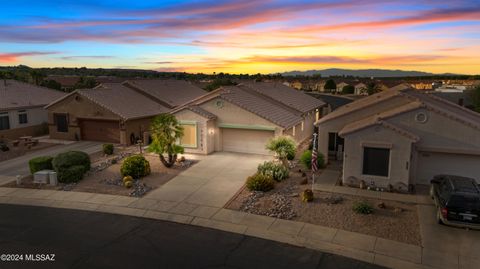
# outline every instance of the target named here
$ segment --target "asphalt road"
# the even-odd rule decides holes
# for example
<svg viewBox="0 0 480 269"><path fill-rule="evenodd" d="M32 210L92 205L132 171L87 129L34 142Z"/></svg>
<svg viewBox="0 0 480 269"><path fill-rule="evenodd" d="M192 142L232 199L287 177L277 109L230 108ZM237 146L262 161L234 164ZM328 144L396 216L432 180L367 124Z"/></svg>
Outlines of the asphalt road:
<svg viewBox="0 0 480 269"><path fill-rule="evenodd" d="M0 268L153 268L298 268L381 268L377 266L343 257L280 243L237 234L193 226L147 219L94 212L38 207L7 205L0 204L0 254L23 254L24 261L0 261ZM34 259L46 259L47 255L37 257L36 254L55 254L55 261L25 261L28 254L33 254Z"/></svg>

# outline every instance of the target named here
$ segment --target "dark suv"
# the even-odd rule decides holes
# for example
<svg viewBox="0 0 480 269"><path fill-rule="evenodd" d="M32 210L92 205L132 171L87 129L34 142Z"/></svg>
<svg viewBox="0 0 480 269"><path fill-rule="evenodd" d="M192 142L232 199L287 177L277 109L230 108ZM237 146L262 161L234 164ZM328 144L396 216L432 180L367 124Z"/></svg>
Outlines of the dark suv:
<svg viewBox="0 0 480 269"><path fill-rule="evenodd" d="M480 229L480 188L475 179L450 175L436 175L431 181L430 195L434 200L437 207L437 219L439 223L444 224L461 227L466 227L476 229Z"/></svg>

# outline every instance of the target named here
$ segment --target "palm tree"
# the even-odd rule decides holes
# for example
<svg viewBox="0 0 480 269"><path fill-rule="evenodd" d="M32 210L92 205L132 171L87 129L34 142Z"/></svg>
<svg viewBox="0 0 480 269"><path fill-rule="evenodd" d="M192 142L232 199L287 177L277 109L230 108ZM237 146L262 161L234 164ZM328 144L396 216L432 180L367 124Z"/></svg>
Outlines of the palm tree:
<svg viewBox="0 0 480 269"><path fill-rule="evenodd" d="M184 148L175 143L184 135L183 128L174 116L170 114L162 114L155 117L152 121L151 128L152 142L149 146L148 151L158 154L161 161L165 167L169 168L173 166L177 158L177 154L181 154L184 152ZM167 159L165 158L165 154L167 155Z"/></svg>

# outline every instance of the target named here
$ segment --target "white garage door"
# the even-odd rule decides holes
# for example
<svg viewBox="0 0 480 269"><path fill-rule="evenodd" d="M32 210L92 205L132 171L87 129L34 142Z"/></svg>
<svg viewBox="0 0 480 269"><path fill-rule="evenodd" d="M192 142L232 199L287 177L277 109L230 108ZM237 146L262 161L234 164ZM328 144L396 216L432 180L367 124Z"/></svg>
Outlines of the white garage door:
<svg viewBox="0 0 480 269"><path fill-rule="evenodd" d="M269 139L275 135L273 131L256 130L240 129L236 129L222 128L222 147L223 151L234 152L248 153L261 154L271 154L268 150L264 149L266 144Z"/></svg>
<svg viewBox="0 0 480 269"><path fill-rule="evenodd" d="M456 175L474 178L480 183L480 156L453 154L440 153L420 152L418 155L418 159L416 171L416 180L417 184L429 184L434 175L443 174L447 174Z"/></svg>

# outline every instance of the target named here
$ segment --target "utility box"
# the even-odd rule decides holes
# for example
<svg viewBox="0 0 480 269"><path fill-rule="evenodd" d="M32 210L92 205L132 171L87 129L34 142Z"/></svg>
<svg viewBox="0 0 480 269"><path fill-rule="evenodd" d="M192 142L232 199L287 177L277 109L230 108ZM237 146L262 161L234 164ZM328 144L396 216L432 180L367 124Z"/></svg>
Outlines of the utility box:
<svg viewBox="0 0 480 269"><path fill-rule="evenodd" d="M49 184L53 186L56 186L58 184L57 177L57 173L53 171L51 173L50 171L49 178Z"/></svg>
<svg viewBox="0 0 480 269"><path fill-rule="evenodd" d="M49 179L50 173L54 171L52 170L42 170L35 173L34 172L34 177L33 182L36 183L43 184L47 184L47 183Z"/></svg>

